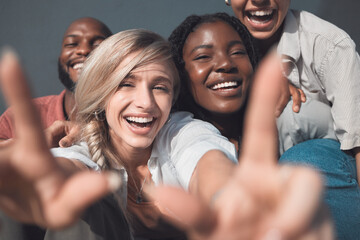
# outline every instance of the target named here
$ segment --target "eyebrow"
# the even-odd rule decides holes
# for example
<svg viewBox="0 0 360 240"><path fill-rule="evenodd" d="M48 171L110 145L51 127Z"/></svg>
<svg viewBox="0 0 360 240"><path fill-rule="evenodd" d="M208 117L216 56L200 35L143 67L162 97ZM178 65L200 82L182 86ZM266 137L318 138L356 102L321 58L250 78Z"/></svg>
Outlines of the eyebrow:
<svg viewBox="0 0 360 240"><path fill-rule="evenodd" d="M209 49L213 48L213 45L209 45L203 44L205 45L200 45L195 47L195 48L192 49L190 53L192 53L199 49L204 49L202 48Z"/></svg>
<svg viewBox="0 0 360 240"><path fill-rule="evenodd" d="M244 43L242 41L238 40L233 40L235 41L231 41L229 45L229 47L231 47L235 45L238 45L239 44L244 46Z"/></svg>
<svg viewBox="0 0 360 240"><path fill-rule="evenodd" d="M213 45L211 44L205 44L197 46L193 49L192 49L191 53L192 53L197 50L200 49L209 49L213 48ZM233 40L235 41L231 41L229 44L229 47L231 47L238 44L243 45L244 45L242 41L238 40Z"/></svg>
<svg viewBox="0 0 360 240"><path fill-rule="evenodd" d="M70 35L66 35L64 38L64 39L68 38L72 38L79 37L79 35L73 34L68 34ZM106 37L101 35L97 35L93 38L96 39L106 39Z"/></svg>
<svg viewBox="0 0 360 240"><path fill-rule="evenodd" d="M155 80L154 82L157 83L166 82L170 84L174 83L173 82L172 80L167 77L163 76L158 76Z"/></svg>
<svg viewBox="0 0 360 240"><path fill-rule="evenodd" d="M165 76L157 76L156 78L155 76L154 82L157 83L166 82L170 84L171 84L174 82L171 80L172 79ZM137 75L130 72L124 79L132 79L136 80L140 78Z"/></svg>

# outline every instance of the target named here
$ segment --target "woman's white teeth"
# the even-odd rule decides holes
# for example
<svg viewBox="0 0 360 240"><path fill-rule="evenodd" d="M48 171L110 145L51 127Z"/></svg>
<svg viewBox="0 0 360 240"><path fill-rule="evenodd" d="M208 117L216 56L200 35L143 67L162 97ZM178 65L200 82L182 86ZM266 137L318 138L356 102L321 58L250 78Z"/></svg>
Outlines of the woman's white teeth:
<svg viewBox="0 0 360 240"><path fill-rule="evenodd" d="M268 16L272 14L273 12L273 10L263 10L261 11L249 11L249 12L252 16L256 16L260 17L263 16Z"/></svg>
<svg viewBox="0 0 360 240"><path fill-rule="evenodd" d="M84 64L82 63L78 63L74 65L73 68L73 69L77 70L78 69L82 69Z"/></svg>
<svg viewBox="0 0 360 240"><path fill-rule="evenodd" d="M152 121L153 119L153 117L147 117L149 118L141 117L126 117L127 120L132 122L141 123L148 123Z"/></svg>
<svg viewBox="0 0 360 240"><path fill-rule="evenodd" d="M237 82L233 81L234 82L225 82L214 85L211 89L216 90L222 88L232 87L236 87L238 85Z"/></svg>

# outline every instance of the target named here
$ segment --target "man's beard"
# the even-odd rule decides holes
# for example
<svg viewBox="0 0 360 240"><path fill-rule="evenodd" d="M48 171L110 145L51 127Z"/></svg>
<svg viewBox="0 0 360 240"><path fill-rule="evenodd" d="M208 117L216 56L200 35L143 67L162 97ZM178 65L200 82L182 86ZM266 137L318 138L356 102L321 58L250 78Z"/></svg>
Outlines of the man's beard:
<svg viewBox="0 0 360 240"><path fill-rule="evenodd" d="M77 83L73 82L68 73L63 67L58 59L58 75L60 80L67 90L74 92L76 84Z"/></svg>

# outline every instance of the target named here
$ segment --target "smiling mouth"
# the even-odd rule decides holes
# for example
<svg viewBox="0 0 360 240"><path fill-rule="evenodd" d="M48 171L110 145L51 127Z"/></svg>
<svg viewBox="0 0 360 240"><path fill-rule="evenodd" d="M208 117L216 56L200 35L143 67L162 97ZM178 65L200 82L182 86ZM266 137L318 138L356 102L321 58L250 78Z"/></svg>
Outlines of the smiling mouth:
<svg viewBox="0 0 360 240"><path fill-rule="evenodd" d="M143 128L151 126L155 119L154 117L125 117L126 121L132 126L138 128Z"/></svg>
<svg viewBox="0 0 360 240"><path fill-rule="evenodd" d="M84 63L74 63L76 64L72 65L72 68L76 70L82 70Z"/></svg>
<svg viewBox="0 0 360 240"><path fill-rule="evenodd" d="M272 20L275 12L275 10L254 10L252 11L246 11L246 15L249 21L250 21L256 24L263 24L268 22Z"/></svg>
<svg viewBox="0 0 360 240"><path fill-rule="evenodd" d="M210 89L215 90L220 90L233 89L238 88L241 84L240 82L236 81L228 81L226 82L218 83L214 85L210 86Z"/></svg>

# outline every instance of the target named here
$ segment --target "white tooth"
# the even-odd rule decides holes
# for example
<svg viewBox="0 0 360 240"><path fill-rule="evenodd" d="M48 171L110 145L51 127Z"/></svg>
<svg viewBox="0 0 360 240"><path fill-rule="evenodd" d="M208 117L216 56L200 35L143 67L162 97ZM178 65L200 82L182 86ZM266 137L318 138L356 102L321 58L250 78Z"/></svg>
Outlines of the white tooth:
<svg viewBox="0 0 360 240"><path fill-rule="evenodd" d="M142 123L148 123L152 121L154 119L151 117L147 118L143 117L127 117L126 119L129 121L133 122Z"/></svg>
<svg viewBox="0 0 360 240"><path fill-rule="evenodd" d="M77 70L78 69L82 69L83 67L83 63L78 63L74 65L73 68L73 69Z"/></svg>
<svg viewBox="0 0 360 240"><path fill-rule="evenodd" d="M228 87L237 86L237 82L233 81L232 82L228 82L216 84L216 85L211 88L214 90L216 90L222 88Z"/></svg>
<svg viewBox="0 0 360 240"><path fill-rule="evenodd" d="M250 11L250 14L256 16L260 16L271 15L273 11L271 10L264 10L260 11Z"/></svg>

